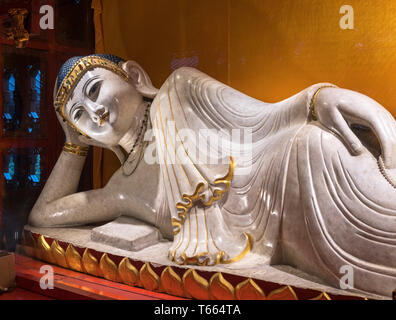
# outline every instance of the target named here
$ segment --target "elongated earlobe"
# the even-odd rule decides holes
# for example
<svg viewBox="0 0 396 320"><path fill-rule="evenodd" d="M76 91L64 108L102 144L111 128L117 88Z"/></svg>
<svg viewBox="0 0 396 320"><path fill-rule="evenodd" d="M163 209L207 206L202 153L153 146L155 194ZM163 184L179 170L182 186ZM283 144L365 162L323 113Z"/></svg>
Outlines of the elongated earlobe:
<svg viewBox="0 0 396 320"><path fill-rule="evenodd" d="M153 85L148 75L138 63L134 61L130 60L122 64L122 69L129 74L135 87L137 91L145 97L153 99L157 95L158 91Z"/></svg>

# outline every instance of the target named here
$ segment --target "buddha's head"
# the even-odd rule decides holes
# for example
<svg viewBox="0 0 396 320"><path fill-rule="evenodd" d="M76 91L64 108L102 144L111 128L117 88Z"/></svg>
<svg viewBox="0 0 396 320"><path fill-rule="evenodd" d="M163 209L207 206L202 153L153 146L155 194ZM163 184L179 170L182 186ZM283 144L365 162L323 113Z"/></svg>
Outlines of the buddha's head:
<svg viewBox="0 0 396 320"><path fill-rule="evenodd" d="M145 104L145 100L154 98L158 90L153 87L149 78L145 71L135 61L125 61L118 57L111 55L94 54L86 57L74 57L65 62L59 71L54 93L55 108L64 121L81 134L109 147L117 145L120 140L133 125L134 117Z"/></svg>

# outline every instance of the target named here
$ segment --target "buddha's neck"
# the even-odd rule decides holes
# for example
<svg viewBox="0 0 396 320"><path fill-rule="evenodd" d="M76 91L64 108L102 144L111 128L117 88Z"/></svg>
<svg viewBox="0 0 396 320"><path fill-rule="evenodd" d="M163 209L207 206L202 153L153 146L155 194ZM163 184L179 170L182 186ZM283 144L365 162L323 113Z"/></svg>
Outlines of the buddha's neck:
<svg viewBox="0 0 396 320"><path fill-rule="evenodd" d="M147 106L147 102L143 102L137 109L133 117L133 120L130 128L124 136L120 139L119 144L127 153L131 152L134 145L139 134L143 127L143 122L145 118L145 114Z"/></svg>

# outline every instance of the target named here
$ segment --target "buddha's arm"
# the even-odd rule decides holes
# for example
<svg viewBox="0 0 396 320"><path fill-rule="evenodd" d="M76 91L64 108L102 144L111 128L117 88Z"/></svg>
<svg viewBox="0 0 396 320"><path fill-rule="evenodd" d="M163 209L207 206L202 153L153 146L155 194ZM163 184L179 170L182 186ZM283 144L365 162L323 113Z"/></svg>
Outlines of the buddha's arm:
<svg viewBox="0 0 396 320"><path fill-rule="evenodd" d="M264 116L269 118L273 120L268 123L278 122L274 119L281 119L278 125L286 126L284 125L291 126L294 124L299 126L308 122L312 119L311 111L310 109L313 97L318 90L322 88L326 88L333 85L327 83L319 83L309 87L294 95L289 98L273 104L268 104L268 108L263 109L265 110Z"/></svg>
<svg viewBox="0 0 396 320"><path fill-rule="evenodd" d="M349 90L336 87L329 87L329 84L322 83L314 85L292 97L278 103L273 104L264 115L273 121L266 121L272 125L281 128L286 126L300 125L306 123L311 120L316 120L323 126L343 140L346 146L354 155L358 155L364 151L363 144L355 134L351 128L352 125L361 125L370 128L377 138L382 150L382 155L386 167L391 168L396 168L396 129L395 120L389 112L377 102L370 98L360 93ZM314 114L309 110L312 105Z"/></svg>
<svg viewBox="0 0 396 320"><path fill-rule="evenodd" d="M63 226L80 225L102 221L114 218L116 215L116 207L107 208L106 204L106 193L103 189L93 190L85 192L76 193L85 160L85 156L78 156L62 151L60 156L29 216L29 224L36 226Z"/></svg>
<svg viewBox="0 0 396 320"><path fill-rule="evenodd" d="M367 96L357 92L345 89L337 88L325 88L318 93L314 106L317 119L321 124L341 138L352 153L358 155L364 152L363 144L351 129L351 125L360 125L369 128L376 136L381 147L381 153L386 167L391 168L396 168L396 122L392 115L383 107L377 102Z"/></svg>

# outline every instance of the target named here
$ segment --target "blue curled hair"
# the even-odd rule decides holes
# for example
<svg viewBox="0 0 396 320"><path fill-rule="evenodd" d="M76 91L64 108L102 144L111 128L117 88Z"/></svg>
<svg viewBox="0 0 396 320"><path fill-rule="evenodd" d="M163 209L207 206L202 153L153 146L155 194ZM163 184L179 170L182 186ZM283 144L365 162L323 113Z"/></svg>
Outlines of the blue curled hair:
<svg viewBox="0 0 396 320"><path fill-rule="evenodd" d="M67 60L61 67L58 74L58 77L56 85L56 90L57 92L59 88L66 76L72 68L80 59L85 58L85 56L76 56ZM96 56L105 59L118 65L121 62L125 62L125 60L117 56L109 54L92 54L87 56Z"/></svg>

